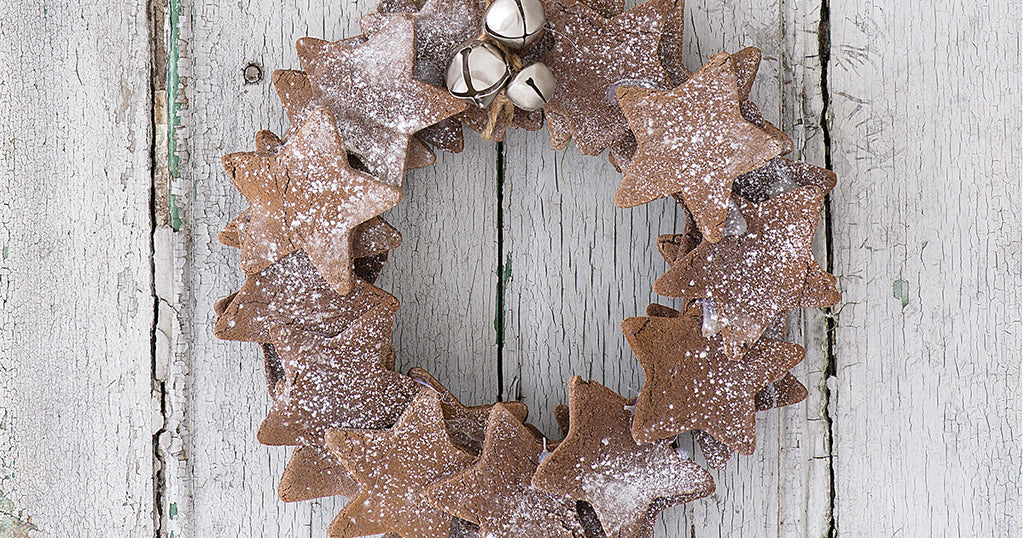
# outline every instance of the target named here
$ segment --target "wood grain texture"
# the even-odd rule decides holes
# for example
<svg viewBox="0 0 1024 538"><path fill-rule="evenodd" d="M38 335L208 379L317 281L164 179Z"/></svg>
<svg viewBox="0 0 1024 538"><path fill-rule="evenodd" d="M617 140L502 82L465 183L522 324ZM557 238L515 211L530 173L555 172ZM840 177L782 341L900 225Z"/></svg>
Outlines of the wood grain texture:
<svg viewBox="0 0 1024 538"><path fill-rule="evenodd" d="M627 317L642 315L649 302L678 306L677 300L655 296L652 282L668 268L656 249L657 235L681 230L681 218L670 198L631 209L617 209L612 201L620 176L604 157L581 157L571 145L564 153L550 150L545 133L518 133L506 143L507 163L505 209L507 248L513 273L508 288L504 382L518 378L523 396L541 429L551 436L558 433L550 409L564 400L567 377L576 374L599 381L628 397L637 396L644 376L618 326ZM824 420L825 321L821 312L807 311L793 315L790 338L808 348L807 359L793 372L811 391L804 404L761 414L758 419L758 447L754 456L734 458L726 469L714 473L718 489L714 496L668 510L657 525L657 536L822 536L827 532L829 516L828 455ZM752 97L766 117L794 138L797 158L824 165L824 144L819 122L822 103L817 33L820 10L819 2L766 0L746 3L687 2L685 60L690 70L699 68L711 54L757 45L764 55ZM702 462L699 451L685 434L679 440ZM819 259L824 259L823 243L819 240Z"/></svg>
<svg viewBox="0 0 1024 538"><path fill-rule="evenodd" d="M159 425L151 400L151 333L154 314L150 236L150 145L149 50L145 2L109 2L80 0L65 2L4 2L0 7L0 185L0 536L153 535L152 435Z"/></svg>
<svg viewBox="0 0 1024 538"><path fill-rule="evenodd" d="M829 67L833 161L842 180L833 200L836 265L846 302L839 314L836 335L837 375L834 386L837 525L841 533L857 536L1020 536L1021 326L1020 322L1021 214L1019 3L914 2L893 11L868 2L832 3L832 58Z"/></svg>
<svg viewBox="0 0 1024 538"><path fill-rule="evenodd" d="M236 290L242 281L237 250L218 244L215 238L222 226L248 206L221 169L220 155L252 148L253 133L265 127L282 134L287 121L269 79L273 70L300 68L293 44L299 37L310 36L332 40L359 34L358 18L377 6L374 1L341 4L318 2L283 5L277 1L260 0L235 3L188 1L182 3L179 73L180 128L176 134L181 176L171 186L182 212L183 225L180 232L162 231L173 267L168 276L167 300L176 316L168 325L171 332L167 383L169 426L161 444L167 468L167 493L164 498L165 535L191 536L321 536L344 502L343 498L286 504L277 500L276 489L289 449L259 445L254 435L269 406L258 346L219 341L212 336L214 301ZM497 366L494 335L496 242L495 146L473 136L462 154L441 156L433 167L412 172L407 179L403 202L384 216L403 233L403 245L393 251L379 285L397 296L402 304L397 317L394 342L400 371L415 365L428 369L468 404L493 401L497 393ZM260 66L265 77L256 84L245 84L241 72L250 61Z"/></svg>

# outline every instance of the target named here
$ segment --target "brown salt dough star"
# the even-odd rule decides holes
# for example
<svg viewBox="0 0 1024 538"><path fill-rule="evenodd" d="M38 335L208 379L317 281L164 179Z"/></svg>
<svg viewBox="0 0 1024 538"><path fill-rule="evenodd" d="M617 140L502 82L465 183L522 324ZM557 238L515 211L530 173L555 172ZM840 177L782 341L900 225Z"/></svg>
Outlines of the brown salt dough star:
<svg viewBox="0 0 1024 538"><path fill-rule="evenodd" d="M305 445L296 447L283 473L278 491L279 498L286 503L339 495L349 498L355 497L360 489L359 484L348 472L333 453L320 445Z"/></svg>
<svg viewBox="0 0 1024 538"><path fill-rule="evenodd" d="M585 382L577 375L569 381L569 433L551 454L541 462L533 478L534 487L549 493L589 502L597 514L608 537L631 538L642 536L650 516L649 509L660 499L671 500L671 504L657 503L659 509L709 495L715 490L713 479L705 470L675 451L670 440L641 444L634 440L630 431L632 415L629 409L632 402L594 381Z"/></svg>
<svg viewBox="0 0 1024 538"><path fill-rule="evenodd" d="M376 217L356 227L352 234L353 250L353 271L358 278L373 284L383 268L383 264L387 259L387 251L401 244L401 234L381 217ZM251 210L247 209L227 225L218 235L218 239L221 243L234 248L241 248L242 240L246 226L251 218Z"/></svg>
<svg viewBox="0 0 1024 538"><path fill-rule="evenodd" d="M415 48L415 25L411 15L403 13L396 16L361 45L354 47L308 37L300 39L296 45L300 60L312 86L314 101L328 107L337 119L339 129L351 152L358 156L375 176L392 185L401 186L409 142L414 133L465 110L467 103L450 95L446 90L413 79Z"/></svg>
<svg viewBox="0 0 1024 538"><path fill-rule="evenodd" d="M794 404L804 400L808 393L806 388L792 373L788 373L779 380L771 383L755 395L755 406L758 412ZM765 331L762 337L778 341L785 341L785 331L786 315L784 314L777 318L770 329ZM646 309L647 317L677 317L681 315L679 311L663 305L652 303Z"/></svg>
<svg viewBox="0 0 1024 538"><path fill-rule="evenodd" d="M794 376L790 373L786 373L782 378L769 384L755 395L754 401L756 411L766 411L774 408L787 406L801 402L807 397L808 392L805 386ZM699 445L709 467L716 469L723 468L731 457L732 451L729 447L718 441L712 436L700 430L692 430L692 434L694 439ZM782 341L785 337L785 325L786 317L784 313L778 317L771 328L766 330L762 338L769 338ZM676 317L680 315L679 311L653 302L647 308L647 317ZM667 259L675 259L674 253L667 254L663 253Z"/></svg>
<svg viewBox="0 0 1024 538"><path fill-rule="evenodd" d="M661 62L671 79L673 85L678 85L687 79L691 73L683 64L684 16L684 4L682 0L647 0L650 1L664 1L668 8L665 12L665 22L659 45L659 54ZM624 0L583 0L589 7L606 18L612 18L622 13L625 8Z"/></svg>
<svg viewBox="0 0 1024 538"><path fill-rule="evenodd" d="M300 125L310 112L317 107L317 100L314 96L314 91L305 72L298 70L276 70L272 76L272 82L282 103L291 124L290 131ZM416 138L412 138L408 142L404 164L406 169L420 168L432 165L436 161L433 152ZM350 38L339 43L357 46L366 40L355 42ZM346 150L353 151L359 150L353 145L347 144Z"/></svg>
<svg viewBox="0 0 1024 538"><path fill-rule="evenodd" d="M781 313L798 308L825 307L837 304L840 298L834 277L823 270L813 258L811 247L822 206L823 192L817 187L807 186L795 189L756 205L736 197L736 203L745 223L745 231L738 235L730 235L715 244L705 241L692 251L675 262L670 269L655 282L655 291L662 296L682 297L685 301L713 300L727 354L736 359L748 350Z"/></svg>
<svg viewBox="0 0 1024 538"><path fill-rule="evenodd" d="M416 41L416 60L414 70L414 79L440 87L445 87L445 73L455 48L477 37L480 33L484 6L477 0L427 0L420 9L413 3L401 6L393 6L382 3L377 12L366 15L359 21L364 33L371 34L379 30L400 12L409 12L415 21ZM463 135L460 121L466 114L474 114L475 107L467 107L466 111L458 116L443 120L418 132L416 136L431 145L453 153L461 152L464 146Z"/></svg>
<svg viewBox="0 0 1024 538"><path fill-rule="evenodd" d="M496 404L490 413L483 450L478 462L453 476L430 486L423 494L430 503L452 515L478 524L485 536L496 538L530 538L583 537L583 529L578 519L575 502L569 498L550 495L531 486L531 480L543 449L543 443L501 404Z"/></svg>
<svg viewBox="0 0 1024 538"><path fill-rule="evenodd" d="M286 325L307 331L314 331L331 338L342 332L354 321L376 307L393 315L398 303L394 296L361 280L356 280L350 292L342 295L335 292L322 277L302 251L287 256L261 272L248 277L239 292L232 297L219 316L214 329L216 336L220 339L272 343L271 331L275 326Z"/></svg>
<svg viewBox="0 0 1024 538"><path fill-rule="evenodd" d="M408 376L419 383L433 390L439 395L446 426L450 437L455 445L475 455L479 454L482 449L485 436L487 419L494 404L490 404L468 407L464 405L445 387L435 378L422 368L414 367L408 372ZM520 402L503 402L504 407L521 422L525 421L527 414L527 406Z"/></svg>
<svg viewBox="0 0 1024 538"><path fill-rule="evenodd" d="M421 389L392 428L385 430L335 429L326 434L326 444L361 485L360 493L345 506L329 526L329 537L343 538L393 532L405 537L449 538L453 517L429 505L421 494L426 487L464 469L473 463L474 457L453 445L447 434L438 395L433 390Z"/></svg>
<svg viewBox="0 0 1024 538"><path fill-rule="evenodd" d="M321 444L325 431L335 428L382 428L393 424L420 387L411 379L387 368L391 350L390 345L391 329L394 311L377 306L353 322L336 337L328 337L281 324L270 331L285 371L285 378L268 414L260 426L257 437L261 443L271 445Z"/></svg>
<svg viewBox="0 0 1024 538"><path fill-rule="evenodd" d="M618 89L618 100L639 145L616 193L615 202L620 207L632 207L675 193L681 193L705 240L716 242L722 237L733 180L738 176L760 167L782 152L782 145L763 130L744 119L740 113L736 72L733 61L727 54L714 56L712 61L674 90L668 91L625 86Z"/></svg>
<svg viewBox="0 0 1024 538"><path fill-rule="evenodd" d="M629 127L618 104L608 90L618 84L630 83L636 85L669 86L670 80L660 61L659 44L664 23L665 7L661 1L648 2L609 19L581 2L574 0L551 0L546 9L549 27L554 36L554 46L542 59L553 73L556 83L553 98L544 106L545 116L555 116L555 125L550 125L553 148L565 147L565 134L570 134L581 154L595 155L628 135Z"/></svg>
<svg viewBox="0 0 1024 538"><path fill-rule="evenodd" d="M730 359L721 350L721 337L706 338L702 334L702 316L699 306L695 306L678 317L637 317L624 320L622 329L645 373L645 383L637 399L631 432L638 442L652 442L673 437L682 432L698 429L705 431L742 454L752 454L755 442L755 395L767 385L785 376L787 372L804 358L804 349L794 344L761 339L739 360Z"/></svg>
<svg viewBox="0 0 1024 538"><path fill-rule="evenodd" d="M783 157L777 157L764 166L747 174L738 177L733 184L733 192L755 203L759 203L801 186L813 185L821 189L823 193L827 194L837 185L837 177L833 171L804 162L796 161Z"/></svg>
<svg viewBox="0 0 1024 538"><path fill-rule="evenodd" d="M770 384L755 395L755 411L764 411L798 403L807 397L807 389L791 374L787 373L783 378ZM694 439L699 445L709 467L716 469L720 469L724 467L732 456L732 450L726 445L711 435L701 430L692 430L692 434Z"/></svg>
<svg viewBox="0 0 1024 538"><path fill-rule="evenodd" d="M403 6L400 11L392 11L390 6L386 10L364 15L359 22L364 34L370 36L380 31L397 17L404 16L411 17L415 26L415 60L413 72L413 79L442 88L445 87L445 74L454 52L459 46L479 36L481 32L484 4L478 0L426 0L418 9L412 4L412 11L404 11L411 6Z"/></svg>
<svg viewBox="0 0 1024 538"><path fill-rule="evenodd" d="M224 166L238 189L252 206L252 214L242 239L242 266L248 274L261 271L292 252L302 248L333 289L342 294L349 292L353 283L351 231L359 225L395 205L401 198L401 190L351 168L330 112L321 108L313 112L292 138L277 152L252 152L228 154L223 159Z"/></svg>

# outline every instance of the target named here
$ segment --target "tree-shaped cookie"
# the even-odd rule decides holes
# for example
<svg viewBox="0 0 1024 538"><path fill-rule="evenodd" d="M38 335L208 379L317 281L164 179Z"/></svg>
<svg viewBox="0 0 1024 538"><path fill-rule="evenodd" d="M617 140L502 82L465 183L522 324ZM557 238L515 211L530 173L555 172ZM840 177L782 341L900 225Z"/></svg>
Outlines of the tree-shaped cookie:
<svg viewBox="0 0 1024 538"><path fill-rule="evenodd" d="M589 502L596 512L607 535L618 538L638 538L650 535L648 522L657 512L667 507L711 494L715 488L712 478L705 470L677 453L669 439L652 443L636 443L630 432L632 416L628 406L632 402L594 381L585 382L577 375L569 381L569 430L567 436L539 466L533 480L535 487L547 492Z"/></svg>

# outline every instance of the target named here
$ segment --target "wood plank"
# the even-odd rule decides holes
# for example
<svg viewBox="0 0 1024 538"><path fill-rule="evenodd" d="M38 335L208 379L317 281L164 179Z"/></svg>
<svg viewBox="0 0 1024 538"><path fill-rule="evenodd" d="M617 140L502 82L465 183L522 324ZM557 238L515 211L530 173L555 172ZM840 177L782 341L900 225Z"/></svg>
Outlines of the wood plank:
<svg viewBox="0 0 1024 538"><path fill-rule="evenodd" d="M1020 322L1021 214L1019 2L964 3L911 0L895 11L865 2L832 4L832 56L829 65L833 161L842 181L833 200L836 265L846 302L839 315L836 336L837 374L834 387L837 525L840 533L858 536L1020 536L1021 326Z"/></svg>
<svg viewBox="0 0 1024 538"><path fill-rule="evenodd" d="M664 200L629 210L616 209L611 200L621 177L603 157L580 157L572 147L563 153L548 148L546 133L518 133L506 143L507 162L505 213L507 252L512 262L506 313L507 346L503 352L506 384L518 378L523 399L531 406L533 419L549 436L558 433L549 410L564 400L567 377L576 374L596 379L627 396L636 396L644 376L618 327L622 319L643 313L647 303L677 304L652 292L653 282L667 267L656 251L656 236L681 229L674 203ZM805 312L791 320L792 338L809 349L806 361L794 371L812 393L802 405L762 414L758 420L758 449L754 456L736 458L724 471L714 473L719 489L713 497L669 510L658 523L657 536L804 536L825 534L829 517L828 468L824 421L824 320L821 312ZM738 50L751 44L762 49L764 57L753 97L766 116L794 138L797 158L824 165L824 146L818 121L821 105L817 34L820 6L817 2L764 0L750 3L690 2L686 4L686 65L695 70L713 53Z"/></svg>
<svg viewBox="0 0 1024 538"><path fill-rule="evenodd" d="M31 0L4 4L0 32L0 207L0 536L72 536L87 533L120 536L143 536L153 534L153 433L160 426L151 401L151 334L154 316L151 267L149 41L145 2L111 2L80 0L56 3Z"/></svg>
<svg viewBox="0 0 1024 538"><path fill-rule="evenodd" d="M247 206L219 165L221 154L250 148L255 130L268 127L281 134L287 123L268 77L273 70L299 68L292 43L302 36L338 39L359 34L358 17L376 7L376 2L283 4L267 0L231 4L200 0L183 2L180 26L181 126L177 133L181 177L171 184L182 212L182 227L167 244L173 251L173 285L167 294L175 310L168 389L170 405L168 436L163 443L168 476L164 510L170 516L166 530L178 536L267 536L324 535L328 523L345 502L342 498L286 504L277 500L276 490L289 450L258 445L254 434L269 405L257 346L218 341L212 336L213 302L238 288L242 280L237 251L215 242L218 230ZM404 234L404 245L393 251L380 285L402 301L394 331L399 369L417 365L432 371L468 404L494 400L497 390L494 342L496 234L495 145L481 142L473 135L462 155L442 156L434 167L409 174L404 201L384 216ZM244 84L241 71L250 61L260 65L265 76L257 84Z"/></svg>

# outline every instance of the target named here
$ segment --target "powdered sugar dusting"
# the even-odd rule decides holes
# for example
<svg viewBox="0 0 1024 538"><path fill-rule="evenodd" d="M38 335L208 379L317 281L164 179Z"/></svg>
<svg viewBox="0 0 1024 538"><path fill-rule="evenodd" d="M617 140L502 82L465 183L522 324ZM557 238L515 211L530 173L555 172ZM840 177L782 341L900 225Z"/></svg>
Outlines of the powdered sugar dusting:
<svg viewBox="0 0 1024 538"><path fill-rule="evenodd" d="M654 3L643 4L611 19L606 19L582 2L556 0L546 5L546 15L549 22L548 31L554 35L554 46L541 60L551 69L556 81L554 96L543 109L566 120L568 129L580 152L587 155L595 155L627 136L629 129L618 104L605 101L606 89L624 80L642 80L659 87L670 85L669 77L661 65L658 48L664 22L661 6Z"/></svg>
<svg viewBox="0 0 1024 538"><path fill-rule="evenodd" d="M645 383L637 402L637 410L632 427L633 436L640 441L667 439L685 431L702 429L741 453L750 454L754 446L754 395L769 383L782 377L804 357L803 349L793 344L762 339L739 360L733 360L722 352L721 337L704 338L701 334L701 313L695 307L676 318L633 318L623 323L623 330L645 372Z"/></svg>
<svg viewBox="0 0 1024 538"><path fill-rule="evenodd" d="M738 358L755 342L779 314L801 306L809 269L816 266L810 249L817 226L823 193L818 188L809 186L790 191L760 204L752 204L742 199L736 200L748 226L745 235L726 237L716 244L705 242L677 263L656 282L655 289L660 294L695 299L714 298L728 354Z"/></svg>
<svg viewBox="0 0 1024 538"><path fill-rule="evenodd" d="M616 195L616 203L624 207L637 205L679 192L706 239L715 242L721 237L726 219L733 180L738 176L760 167L781 152L783 148L762 130L743 119L740 113L735 70L728 55L720 55L677 88L669 92L636 88L620 88L619 101L638 142L637 153L625 171L622 184Z"/></svg>

